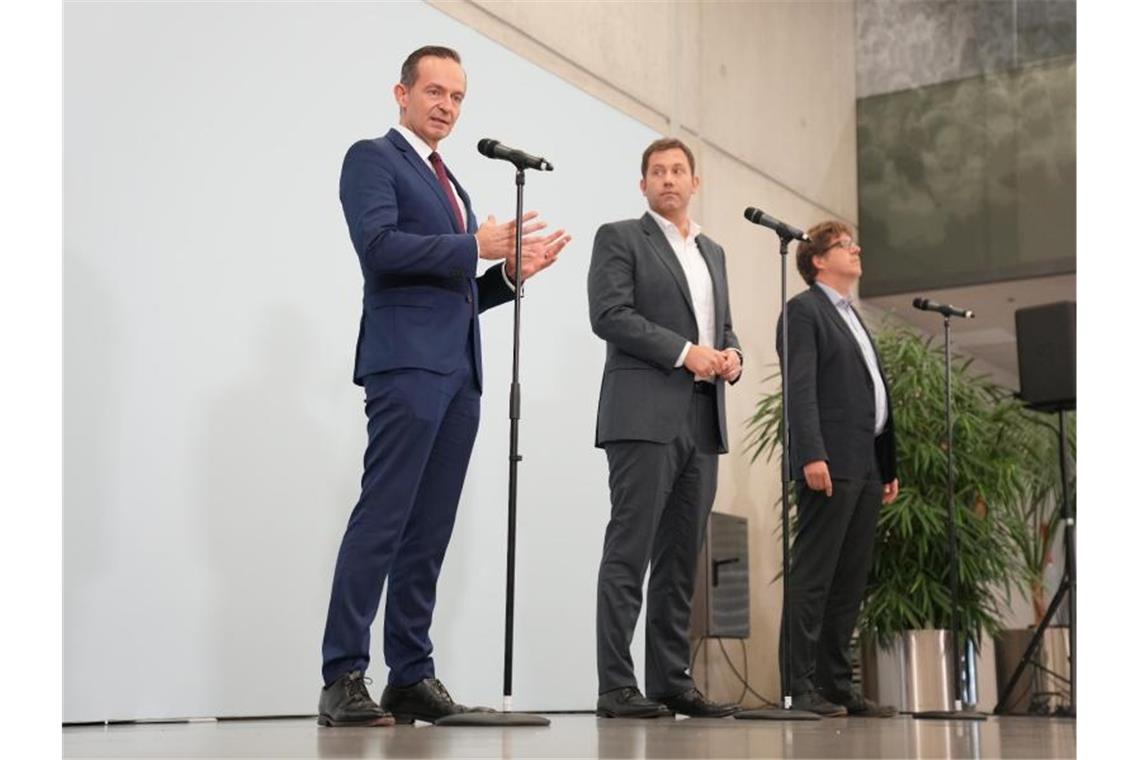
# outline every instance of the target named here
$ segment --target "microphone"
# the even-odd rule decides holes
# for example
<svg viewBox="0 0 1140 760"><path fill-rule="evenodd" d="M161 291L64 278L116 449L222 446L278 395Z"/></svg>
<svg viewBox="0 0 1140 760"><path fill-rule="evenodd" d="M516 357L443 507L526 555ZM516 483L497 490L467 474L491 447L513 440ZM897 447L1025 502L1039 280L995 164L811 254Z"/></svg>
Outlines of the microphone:
<svg viewBox="0 0 1140 760"><path fill-rule="evenodd" d="M529 168L544 171L553 171L553 166L543 158L533 156L522 151L508 147L493 139L485 138L478 142L477 151L488 158L510 161L519 169Z"/></svg>
<svg viewBox="0 0 1140 760"><path fill-rule="evenodd" d="M944 305L930 299L918 297L914 299L913 304L914 308L926 311L931 311L939 313L946 317L974 318L975 314L972 310L960 309L951 305Z"/></svg>
<svg viewBox="0 0 1140 760"><path fill-rule="evenodd" d="M749 221L755 224L767 227L775 231L782 238L788 238L806 242L810 242L810 238L804 232L777 219L754 207L747 207L744 212L744 217Z"/></svg>

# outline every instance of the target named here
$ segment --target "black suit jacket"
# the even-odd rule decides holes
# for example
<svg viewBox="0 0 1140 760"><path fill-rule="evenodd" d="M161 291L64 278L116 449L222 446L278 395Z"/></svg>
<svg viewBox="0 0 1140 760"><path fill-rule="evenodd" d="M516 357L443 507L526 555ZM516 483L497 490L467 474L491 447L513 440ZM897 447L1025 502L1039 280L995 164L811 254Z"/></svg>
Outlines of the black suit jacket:
<svg viewBox="0 0 1140 760"><path fill-rule="evenodd" d="M686 276L659 224L647 213L640 218L601 225L595 237L588 279L590 318L594 332L607 342L607 355L600 393L595 445L622 440L638 440L665 443L676 437L685 421L693 391L694 376L686 368L673 366L687 342L698 345L698 330ZM715 348L741 347L732 329L724 249L702 233L695 240L711 276L714 298ZM728 451L723 380L716 380L720 453Z"/></svg>
<svg viewBox="0 0 1140 760"><path fill-rule="evenodd" d="M816 460L827 460L831 479L855 479L864 477L873 461L877 463L882 483L889 483L896 478L896 451L889 385L875 346L876 360L887 391L888 417L883 433L874 435L874 392L871 377L858 344L844 320L819 285L813 285L790 300L787 305L789 350L787 359L789 436L792 477L802 481L804 464ZM782 321L778 321L776 343L781 362L785 361L782 339Z"/></svg>

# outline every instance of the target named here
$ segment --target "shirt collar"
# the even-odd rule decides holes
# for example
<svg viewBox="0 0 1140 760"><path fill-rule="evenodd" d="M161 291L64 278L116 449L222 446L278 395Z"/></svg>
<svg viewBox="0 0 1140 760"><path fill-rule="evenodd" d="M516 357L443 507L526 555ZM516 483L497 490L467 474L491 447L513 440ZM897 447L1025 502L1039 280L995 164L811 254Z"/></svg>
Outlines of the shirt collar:
<svg viewBox="0 0 1140 760"><path fill-rule="evenodd" d="M849 308L853 306L853 298L849 296L844 296L825 284L817 280L816 283L834 305L838 308Z"/></svg>
<svg viewBox="0 0 1140 760"><path fill-rule="evenodd" d="M648 212L658 224L668 239L671 235L680 239L680 232L675 224L650 208ZM701 233L701 227L696 221L691 218L689 220L689 230L690 234L689 239L694 239Z"/></svg>
<svg viewBox="0 0 1140 760"><path fill-rule="evenodd" d="M429 157L433 150L430 146L411 130L404 126L399 124L394 127L407 141L415 151L425 162L429 162Z"/></svg>

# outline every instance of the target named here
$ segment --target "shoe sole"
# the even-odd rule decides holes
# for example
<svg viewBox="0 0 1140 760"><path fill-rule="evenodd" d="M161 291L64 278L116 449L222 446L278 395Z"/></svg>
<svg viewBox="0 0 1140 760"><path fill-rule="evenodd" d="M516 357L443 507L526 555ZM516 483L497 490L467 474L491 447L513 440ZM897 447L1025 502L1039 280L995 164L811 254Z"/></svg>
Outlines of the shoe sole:
<svg viewBox="0 0 1140 760"><path fill-rule="evenodd" d="M596 710L596 716L604 718L619 718L642 719L652 719L662 717L673 717L672 713L659 711L655 710L651 712L619 714L606 710Z"/></svg>
<svg viewBox="0 0 1140 760"><path fill-rule="evenodd" d="M391 716L381 717L372 719L353 721L341 721L335 720L324 714L320 714L317 719L317 725L324 727L386 727L394 725L397 721Z"/></svg>
<svg viewBox="0 0 1140 760"><path fill-rule="evenodd" d="M396 725L412 725L416 721L426 722L434 725L436 721L447 716L439 716L431 717L420 714L411 715L407 714L399 714L393 713L394 718Z"/></svg>

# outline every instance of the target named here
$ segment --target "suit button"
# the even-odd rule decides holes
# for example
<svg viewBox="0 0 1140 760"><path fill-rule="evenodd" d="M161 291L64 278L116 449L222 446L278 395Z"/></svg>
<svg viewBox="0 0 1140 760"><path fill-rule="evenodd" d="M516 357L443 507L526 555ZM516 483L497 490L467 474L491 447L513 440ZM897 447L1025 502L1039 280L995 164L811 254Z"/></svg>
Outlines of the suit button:
<svg viewBox="0 0 1140 760"><path fill-rule="evenodd" d="M470 294L468 293L466 296L466 300L469 304L470 303L472 302L472 298Z"/></svg>

